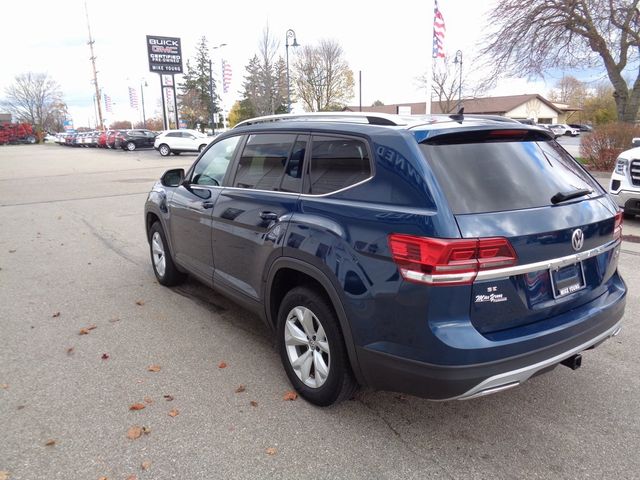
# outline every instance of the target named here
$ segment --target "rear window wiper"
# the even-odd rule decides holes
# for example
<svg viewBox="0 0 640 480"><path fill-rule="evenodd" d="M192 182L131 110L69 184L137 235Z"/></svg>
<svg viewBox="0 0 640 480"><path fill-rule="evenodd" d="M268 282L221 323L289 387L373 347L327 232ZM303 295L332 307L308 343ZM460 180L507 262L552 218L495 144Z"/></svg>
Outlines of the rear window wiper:
<svg viewBox="0 0 640 480"><path fill-rule="evenodd" d="M551 197L551 201L554 205L571 199L577 198L591 194L594 191L590 189L578 189L566 192L559 192L555 194L555 195Z"/></svg>

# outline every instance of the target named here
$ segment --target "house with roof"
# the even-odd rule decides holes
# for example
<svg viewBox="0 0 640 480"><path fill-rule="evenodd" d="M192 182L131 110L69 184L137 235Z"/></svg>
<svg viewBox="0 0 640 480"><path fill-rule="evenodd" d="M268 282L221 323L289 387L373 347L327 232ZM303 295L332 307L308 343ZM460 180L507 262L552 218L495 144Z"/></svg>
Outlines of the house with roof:
<svg viewBox="0 0 640 480"><path fill-rule="evenodd" d="M536 123L552 124L557 123L566 123L568 116L577 109L567 105L555 104L538 94L518 95L463 99L462 104L466 114L486 114L499 115L519 120L526 119L531 119ZM426 110L425 102L414 102L375 106L363 106L361 111L392 114L409 115L424 115ZM436 114L448 114L453 112L447 110L446 106L437 101L431 103L431 113ZM359 106L346 106L343 111L360 112ZM453 102L453 111L456 111L457 102Z"/></svg>

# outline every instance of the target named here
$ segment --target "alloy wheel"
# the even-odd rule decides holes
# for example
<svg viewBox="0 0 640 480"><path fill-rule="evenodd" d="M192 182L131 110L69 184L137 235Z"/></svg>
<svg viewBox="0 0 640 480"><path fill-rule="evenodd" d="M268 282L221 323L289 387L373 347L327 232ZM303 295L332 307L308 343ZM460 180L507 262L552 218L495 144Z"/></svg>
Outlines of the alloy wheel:
<svg viewBox="0 0 640 480"><path fill-rule="evenodd" d="M151 244L153 260L155 268L159 276L162 277L165 275L166 267L166 263L165 250L163 242L159 232L155 231L152 237Z"/></svg>
<svg viewBox="0 0 640 480"><path fill-rule="evenodd" d="M303 306L297 306L292 309L287 316L284 331L286 352L291 366L298 378L307 386L311 388L319 388L324 384L329 374L331 364L330 347L322 324L311 310Z"/></svg>

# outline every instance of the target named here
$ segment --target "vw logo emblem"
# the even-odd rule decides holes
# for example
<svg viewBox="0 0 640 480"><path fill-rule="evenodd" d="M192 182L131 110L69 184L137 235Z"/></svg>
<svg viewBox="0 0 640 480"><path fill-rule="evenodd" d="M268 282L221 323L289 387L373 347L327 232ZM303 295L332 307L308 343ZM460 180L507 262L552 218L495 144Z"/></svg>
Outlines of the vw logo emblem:
<svg viewBox="0 0 640 480"><path fill-rule="evenodd" d="M571 242L572 242L572 246L575 251L578 251L582 249L584 242L584 235L583 231L579 228L573 232Z"/></svg>

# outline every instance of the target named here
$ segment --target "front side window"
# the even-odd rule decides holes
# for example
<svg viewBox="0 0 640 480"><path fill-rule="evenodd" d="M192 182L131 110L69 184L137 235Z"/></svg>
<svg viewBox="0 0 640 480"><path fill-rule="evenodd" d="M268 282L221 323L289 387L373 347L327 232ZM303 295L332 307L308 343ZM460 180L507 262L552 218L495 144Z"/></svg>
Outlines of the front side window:
<svg viewBox="0 0 640 480"><path fill-rule="evenodd" d="M297 139L295 134L255 134L250 135L239 161L238 168L233 187L272 191L279 191L287 163Z"/></svg>
<svg viewBox="0 0 640 480"><path fill-rule="evenodd" d="M324 136L313 136L310 170L310 179L309 194L324 194L334 192L362 181L371 176L371 166L367 148L363 140Z"/></svg>
<svg viewBox="0 0 640 480"><path fill-rule="evenodd" d="M233 136L220 141L213 145L205 152L196 165L193 172L192 180L192 184L217 186L221 185L229 164L233 158L237 146L241 137L239 136Z"/></svg>

